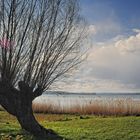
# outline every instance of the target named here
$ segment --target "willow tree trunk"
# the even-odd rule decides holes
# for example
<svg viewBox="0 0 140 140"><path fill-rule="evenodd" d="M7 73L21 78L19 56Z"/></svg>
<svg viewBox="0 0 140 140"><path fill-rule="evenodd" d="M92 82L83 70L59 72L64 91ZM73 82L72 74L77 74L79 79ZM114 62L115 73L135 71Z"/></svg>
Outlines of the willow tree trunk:
<svg viewBox="0 0 140 140"><path fill-rule="evenodd" d="M40 95L38 91L32 92L31 91L29 87L22 85L24 83L20 83L20 90L18 90L13 87L9 85L5 82L0 82L0 103L5 110L9 113L15 116L19 122L22 128L36 136L45 137L46 137L49 135L55 134L51 131L46 129L38 123L33 114L32 107L32 102L34 98Z"/></svg>
<svg viewBox="0 0 140 140"><path fill-rule="evenodd" d="M31 104L27 104L27 100L25 98L24 102L22 99L22 102L19 103L20 105L17 110L16 116L18 121L19 121L20 125L21 125L22 129L24 129L29 132L37 136L46 137L48 135L49 131L40 125L36 120L33 114L32 108L32 104L30 103Z"/></svg>

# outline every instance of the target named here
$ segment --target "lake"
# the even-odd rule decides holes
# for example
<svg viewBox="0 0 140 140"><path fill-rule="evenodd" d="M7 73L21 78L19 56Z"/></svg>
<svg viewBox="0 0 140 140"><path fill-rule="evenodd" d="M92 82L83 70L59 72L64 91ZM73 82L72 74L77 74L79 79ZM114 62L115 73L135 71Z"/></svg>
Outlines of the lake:
<svg viewBox="0 0 140 140"><path fill-rule="evenodd" d="M76 93L62 92L50 91L52 92L45 93L41 96L35 99L35 102L44 102L42 103L49 102L53 102L54 104L58 104L59 101L59 104L65 104L65 105L69 104L80 103L81 105L81 101L83 103L86 103L90 101L99 100L111 100L122 99L126 100L124 99L140 100L140 94L138 93Z"/></svg>

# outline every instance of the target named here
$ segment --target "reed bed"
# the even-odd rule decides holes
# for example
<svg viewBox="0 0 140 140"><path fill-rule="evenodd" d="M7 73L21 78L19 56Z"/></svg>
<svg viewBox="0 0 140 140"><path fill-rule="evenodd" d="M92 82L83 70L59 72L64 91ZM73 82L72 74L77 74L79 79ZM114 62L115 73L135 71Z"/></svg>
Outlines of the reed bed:
<svg viewBox="0 0 140 140"><path fill-rule="evenodd" d="M140 115L140 100L135 100L131 98L113 99L109 99L99 98L95 99L77 98L59 98L61 97L53 99L54 98L44 98L36 100L33 103L33 111L37 113L46 113L65 114L85 114L104 115L117 115L121 116L136 115L136 116Z"/></svg>

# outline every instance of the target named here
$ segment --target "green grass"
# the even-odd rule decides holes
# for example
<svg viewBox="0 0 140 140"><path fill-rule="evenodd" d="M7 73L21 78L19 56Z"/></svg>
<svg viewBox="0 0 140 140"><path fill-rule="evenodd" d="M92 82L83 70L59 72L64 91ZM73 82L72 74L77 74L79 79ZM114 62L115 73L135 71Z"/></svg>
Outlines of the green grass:
<svg viewBox="0 0 140 140"><path fill-rule="evenodd" d="M92 115L87 116L69 115L54 115L48 114L50 115L40 114L35 114L37 119L41 124L47 128L52 129L59 135L63 137L64 139L75 140L140 140L140 117L131 116L127 117L108 117L90 116ZM20 140L28 140L35 139L34 137L20 130L20 127L15 118L7 113L3 111L0 111L0 139L3 140L15 140L13 139Z"/></svg>

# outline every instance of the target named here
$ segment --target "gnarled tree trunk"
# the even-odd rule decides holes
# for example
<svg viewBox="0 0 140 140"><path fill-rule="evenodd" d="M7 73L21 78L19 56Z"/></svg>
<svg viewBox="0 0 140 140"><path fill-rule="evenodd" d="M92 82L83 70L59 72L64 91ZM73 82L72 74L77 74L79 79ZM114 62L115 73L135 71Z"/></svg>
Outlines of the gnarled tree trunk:
<svg viewBox="0 0 140 140"><path fill-rule="evenodd" d="M37 136L45 137L49 134L49 130L46 129L37 122L33 114L31 103L29 106L25 105L23 106L25 107L20 106L20 108L17 109L17 113L16 115L17 119L19 122L22 128L23 129L24 129L29 132ZM26 101L22 101L23 103ZM21 111L20 109L21 108Z"/></svg>
<svg viewBox="0 0 140 140"><path fill-rule="evenodd" d="M46 129L38 123L33 114L32 107L32 102L34 98L40 95L38 91L37 93L37 89L35 92L31 92L30 88L26 86L25 86L23 82L20 82L19 85L20 90L18 90L7 84L7 82L0 82L0 103L4 108L5 110L16 117L20 124L22 128L23 129L27 131L36 136L45 137L46 137L51 134L55 134L51 131Z"/></svg>

